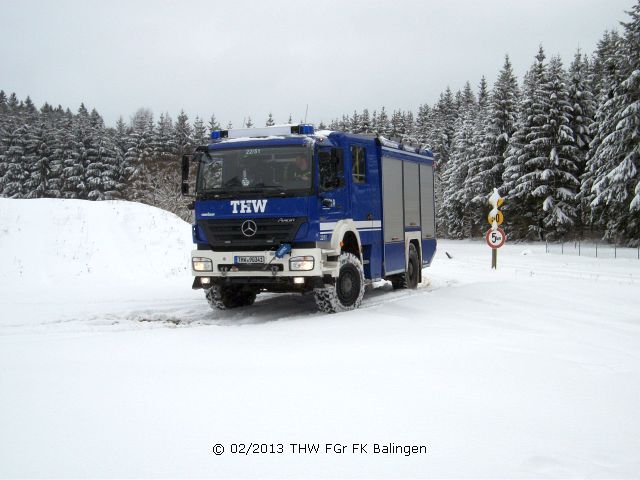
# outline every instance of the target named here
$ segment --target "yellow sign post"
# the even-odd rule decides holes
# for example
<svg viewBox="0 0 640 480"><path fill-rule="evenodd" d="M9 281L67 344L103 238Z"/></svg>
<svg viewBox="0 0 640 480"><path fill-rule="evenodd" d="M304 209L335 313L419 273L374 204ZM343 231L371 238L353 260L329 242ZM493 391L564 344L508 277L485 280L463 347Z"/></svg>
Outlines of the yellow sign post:
<svg viewBox="0 0 640 480"><path fill-rule="evenodd" d="M498 226L504 222L504 214L497 208L503 205L504 200L498 193L496 188L489 197L488 201L493 208L489 213L487 219L491 227L485 234L485 239L488 245L492 250L492 260L491 269L497 269L497 249L503 246L506 240L506 235L503 229Z"/></svg>

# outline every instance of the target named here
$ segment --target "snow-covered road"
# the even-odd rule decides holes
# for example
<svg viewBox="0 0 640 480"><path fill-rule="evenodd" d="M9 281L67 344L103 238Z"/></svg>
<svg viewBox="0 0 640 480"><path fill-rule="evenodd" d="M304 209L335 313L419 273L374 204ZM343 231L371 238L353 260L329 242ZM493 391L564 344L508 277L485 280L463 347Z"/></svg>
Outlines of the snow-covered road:
<svg viewBox="0 0 640 480"><path fill-rule="evenodd" d="M368 292L361 310L333 315L316 314L311 297L288 295L259 296L254 306L227 312L210 311L200 292L191 292L189 272L179 269L185 255L161 244L139 246L147 225L129 239L122 232L140 223L139 215L120 205L102 205L100 235L117 237L102 244L90 234L78 245L51 232L41 248L26 221L0 231L0 261L6 267L0 277L0 477L62 476L67 477L404 477L635 478L640 470L640 261L544 255L544 245L507 244L499 253L499 271L491 271L489 249L479 242L441 242L433 266L425 271L426 281L417 291L393 292L387 284ZM157 211L153 221L171 247L189 249L189 228ZM243 455L230 453L232 443L284 444L284 453ZM427 446L427 454L372 454L373 443ZM323 453L326 444L368 443L368 454ZM138 280L128 272L152 262L156 255L164 255L164 265ZM292 453L290 443L320 443L321 454ZM37 254L54 244L65 259L52 264L53 253ZM90 225L93 217L74 204L70 211ZM0 211L5 226L17 210L15 204ZM211 452L218 442L227 448L219 457ZM37 270L21 255L31 251ZM112 214L130 220L110 225ZM111 264L94 262L103 255L111 255ZM51 214L51 221L60 222L63 215Z"/></svg>

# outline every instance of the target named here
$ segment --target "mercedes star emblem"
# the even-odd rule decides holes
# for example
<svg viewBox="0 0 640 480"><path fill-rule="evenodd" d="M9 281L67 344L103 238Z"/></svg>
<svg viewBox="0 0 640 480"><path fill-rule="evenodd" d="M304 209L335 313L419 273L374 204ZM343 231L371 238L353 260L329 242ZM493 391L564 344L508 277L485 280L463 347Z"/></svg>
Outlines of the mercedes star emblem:
<svg viewBox="0 0 640 480"><path fill-rule="evenodd" d="M257 226L254 220L247 220L243 222L241 226L241 230L242 234L246 237L251 237L256 234L257 230Z"/></svg>

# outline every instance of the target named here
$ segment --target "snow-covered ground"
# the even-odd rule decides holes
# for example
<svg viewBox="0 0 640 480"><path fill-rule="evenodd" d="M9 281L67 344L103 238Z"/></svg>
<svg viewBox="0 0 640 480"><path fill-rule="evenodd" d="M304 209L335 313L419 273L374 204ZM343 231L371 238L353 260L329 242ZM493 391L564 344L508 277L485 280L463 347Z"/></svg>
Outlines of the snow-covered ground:
<svg viewBox="0 0 640 480"><path fill-rule="evenodd" d="M311 297L288 295L259 296L254 306L223 313L210 310L200 292L192 291L189 271L190 227L173 215L148 207L129 203L0 199L0 477L383 477L638 478L640 464L640 261L632 259L600 259L544 253L544 244L508 244L499 251L499 270L490 271L490 250L480 242L441 242L433 266L425 271L426 280L417 291L393 292L387 284L368 292L361 310L335 315L317 314ZM373 453L373 444L426 445L426 453L409 455ZM284 453L232 454L230 444L283 444ZM318 454L291 453L291 443L321 443ZM324 453L326 443L349 445L346 453ZM367 454L352 453L352 443L367 443ZM211 453L217 443L226 447L222 456Z"/></svg>

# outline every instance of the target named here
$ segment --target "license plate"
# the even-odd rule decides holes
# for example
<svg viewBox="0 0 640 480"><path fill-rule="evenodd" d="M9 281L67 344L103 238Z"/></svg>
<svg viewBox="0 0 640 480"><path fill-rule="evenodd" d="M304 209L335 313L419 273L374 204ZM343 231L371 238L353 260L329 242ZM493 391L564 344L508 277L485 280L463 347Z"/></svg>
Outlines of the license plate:
<svg viewBox="0 0 640 480"><path fill-rule="evenodd" d="M265 263L265 257L263 256L235 256L234 259L234 263L239 264L246 264Z"/></svg>

